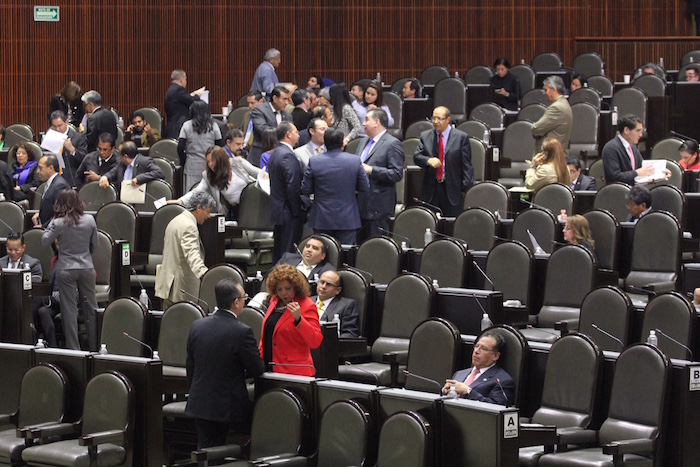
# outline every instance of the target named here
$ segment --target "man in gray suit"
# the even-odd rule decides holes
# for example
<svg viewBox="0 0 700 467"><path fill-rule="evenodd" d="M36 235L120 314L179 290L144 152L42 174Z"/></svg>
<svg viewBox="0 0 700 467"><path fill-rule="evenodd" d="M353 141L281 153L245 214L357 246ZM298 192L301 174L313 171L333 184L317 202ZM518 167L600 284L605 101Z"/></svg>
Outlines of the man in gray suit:
<svg viewBox="0 0 700 467"><path fill-rule="evenodd" d="M326 271L320 277L317 287L317 291L318 295L311 298L316 304L319 315L319 320L330 322L333 320L335 314L338 314L340 319L340 337L360 337L359 324L359 316L356 302L352 299L339 296L342 291L343 283L342 278L336 271Z"/></svg>
<svg viewBox="0 0 700 467"><path fill-rule="evenodd" d="M281 54L279 50L272 48L265 53L263 62L257 68L252 82L250 91L257 91L269 94L279 81L275 69L281 64Z"/></svg>
<svg viewBox="0 0 700 467"><path fill-rule="evenodd" d="M282 121L292 122L292 115L284 109L289 103L290 95L289 90L281 86L272 89L270 101L258 106L251 111L251 119L253 123L253 141L248 160L254 165L260 167L260 157L262 153L262 136L266 129L275 129Z"/></svg>
<svg viewBox="0 0 700 467"><path fill-rule="evenodd" d="M551 76L544 80L543 92L547 98L551 103L541 118L533 124L532 130L532 134L536 139L535 152L539 152L543 141L547 138L553 138L560 141L565 151L568 151L573 119L571 108L565 95L565 88L563 80L557 76Z"/></svg>
<svg viewBox="0 0 700 467"><path fill-rule="evenodd" d="M368 111L363 125L367 136L360 143L356 154L360 156L365 172L369 178L370 191L357 194L362 226L357 235L358 245L365 239L380 235L380 228L389 229L389 218L395 213L396 195L396 183L402 179L404 163L404 150L400 141L386 132L388 124L388 117L385 111L380 108Z"/></svg>
<svg viewBox="0 0 700 467"><path fill-rule="evenodd" d="M10 232L7 237L6 247L7 255L0 258L0 268L5 269L24 269L29 268L31 271L31 276L32 282L41 282L43 270L40 261L37 259L25 254L25 242L23 234L16 232Z"/></svg>
<svg viewBox="0 0 700 467"><path fill-rule="evenodd" d="M324 119L320 118L313 118L308 125L308 131L311 138L308 143L295 149L294 153L301 165L302 173L305 173L311 157L325 153L327 150L324 141L324 136L325 132L328 128L328 125Z"/></svg>

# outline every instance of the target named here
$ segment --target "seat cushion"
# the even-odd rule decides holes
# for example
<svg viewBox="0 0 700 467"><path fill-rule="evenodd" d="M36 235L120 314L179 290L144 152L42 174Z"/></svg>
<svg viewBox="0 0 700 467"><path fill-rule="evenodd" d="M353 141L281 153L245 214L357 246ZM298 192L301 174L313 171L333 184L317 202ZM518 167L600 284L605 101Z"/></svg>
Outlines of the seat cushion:
<svg viewBox="0 0 700 467"><path fill-rule="evenodd" d="M21 461L21 453L25 446L24 439L16 436L16 429L11 429L0 432L0 463L9 463L8 460L17 461Z"/></svg>
<svg viewBox="0 0 700 467"><path fill-rule="evenodd" d="M539 460L544 453L544 446L530 446L528 447L524 447L519 449L519 467L537 467Z"/></svg>
<svg viewBox="0 0 700 467"><path fill-rule="evenodd" d="M382 385L387 386L391 384L391 374L390 365L381 363L371 362L359 364L339 366L338 372L340 380ZM399 375L406 366L403 365L399 365Z"/></svg>
<svg viewBox="0 0 700 467"><path fill-rule="evenodd" d="M89 467L90 463L89 459L88 448L84 446L80 446L77 440L66 440L49 444L30 447L25 449L22 454L22 459L29 464L52 465L70 467ZM122 465L126 458L126 451L123 447L116 445L107 443L99 446L97 451L98 461L97 463L98 467L110 467Z"/></svg>
<svg viewBox="0 0 700 467"><path fill-rule="evenodd" d="M162 411L163 417L192 418L185 414L185 410L187 401L179 401L166 404L163 406Z"/></svg>
<svg viewBox="0 0 700 467"><path fill-rule="evenodd" d="M163 377L169 377L186 378L186 368L182 367L178 367L166 365L163 365Z"/></svg>
<svg viewBox="0 0 700 467"><path fill-rule="evenodd" d="M548 328L541 328L534 328L520 329L520 331L527 341L550 343L554 343L560 336L560 331L554 329Z"/></svg>
<svg viewBox="0 0 700 467"><path fill-rule="evenodd" d="M539 461L539 467L554 466L565 466L569 467L573 466L590 467L614 467L612 460L612 456L603 454L600 448L590 448L559 453L549 454L542 456ZM623 466L644 466L652 467L653 463L651 460L642 456L632 455L625 455L624 459Z"/></svg>

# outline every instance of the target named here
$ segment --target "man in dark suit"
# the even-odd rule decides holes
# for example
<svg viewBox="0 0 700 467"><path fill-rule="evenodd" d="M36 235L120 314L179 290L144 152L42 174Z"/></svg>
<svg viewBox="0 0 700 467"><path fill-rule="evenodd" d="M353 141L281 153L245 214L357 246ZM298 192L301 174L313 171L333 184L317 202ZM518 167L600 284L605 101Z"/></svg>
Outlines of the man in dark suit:
<svg viewBox="0 0 700 467"><path fill-rule="evenodd" d="M60 168L57 157L53 155L45 155L39 161L37 167L37 174L42 182L46 183L45 189L41 199L40 208L39 212L34 214L32 218L34 227L46 227L53 217L53 210L55 202L60 192L67 189L72 189L69 185L58 172Z"/></svg>
<svg viewBox="0 0 700 467"><path fill-rule="evenodd" d="M164 107L166 114L167 122L165 132L165 137L170 138L177 139L179 135L181 127L189 118L189 108L194 101L198 100L205 88L203 87L189 94L186 89L187 83L187 77L185 71L180 69L172 70L171 77L171 85L164 97Z"/></svg>
<svg viewBox="0 0 700 467"><path fill-rule="evenodd" d="M444 216L455 217L463 211L463 193L474 184L474 169L471 162L471 152L468 134L450 127L451 119L449 108L440 106L434 109L432 116L432 122L434 129L423 132L420 137L420 142L413 156L416 164L421 167L425 168L422 185L421 198L424 202L438 207Z"/></svg>
<svg viewBox="0 0 700 467"><path fill-rule="evenodd" d="M63 171L63 177L70 186L77 186L78 180L78 168L84 158L88 152L87 147L87 140L85 134L76 131L67 124L68 119L65 113L61 109L51 113L51 129L66 136L64 143L62 155L66 166Z"/></svg>
<svg viewBox="0 0 700 467"><path fill-rule="evenodd" d="M626 195L626 206L630 214L626 221L635 223L642 217L652 211L652 196L649 190L645 187L641 185L634 185Z"/></svg>
<svg viewBox="0 0 700 467"><path fill-rule="evenodd" d="M118 135L116 118L110 109L102 107L102 96L96 91L92 90L85 93L81 98L84 105L85 113L88 114L87 118L85 134L87 141L87 152L96 151L99 134L108 133L116 140Z"/></svg>
<svg viewBox="0 0 700 467"><path fill-rule="evenodd" d="M198 450L207 447L224 445L229 428L242 433L248 432L253 404L249 401L245 378L257 378L265 371L252 329L238 320L238 316L245 305L246 294L242 286L233 279L228 278L220 281L215 287L217 310L211 315L193 322L188 338L186 367L189 392L185 413L195 419L198 441Z"/></svg>
<svg viewBox="0 0 700 467"><path fill-rule="evenodd" d="M452 378L447 380L442 392L446 395L453 386L459 396L472 400L508 406L513 405L515 384L511 376L497 365L498 360L505 343L504 338L498 333L491 331L485 331L474 346L472 357L472 368L457 371Z"/></svg>
<svg viewBox="0 0 700 467"><path fill-rule="evenodd" d="M357 230L362 226L361 222L356 193L367 192L369 188L369 182L360 160L357 156L342 151L344 134L339 130L335 129L327 129L324 135L324 142L327 150L325 154L311 158L303 180L301 190L304 195L314 195L314 201L312 205L309 220L309 226L313 228L315 233L324 233L334 237L342 244L354 244Z"/></svg>
<svg viewBox="0 0 700 467"><path fill-rule="evenodd" d="M298 140L299 136L297 129L292 123L286 121L277 126L277 136L280 144L271 155L268 166L268 170L270 177L270 211L271 221L274 226L273 235L274 235L273 262L278 262L284 252L295 252L294 244L300 242L306 213L303 207L301 197L301 181L302 177L300 165L292 150Z"/></svg>
<svg viewBox="0 0 700 467"><path fill-rule="evenodd" d="M307 128L311 118L311 113L310 111L312 102L311 100L310 93L304 89L297 89L292 94L292 104L295 106L291 113L293 120L293 122L298 129L302 129Z"/></svg>
<svg viewBox="0 0 700 467"><path fill-rule="evenodd" d="M388 124L388 117L385 111L380 108L368 111L363 125L367 136L360 143L356 154L360 156L365 172L368 176L370 184L370 191L357 194L362 227L358 233L357 243L361 243L365 239L380 235L380 228L389 229L389 218L395 214L396 196L396 183L403 178L404 152L401 142L386 132Z"/></svg>
<svg viewBox="0 0 700 467"><path fill-rule="evenodd" d="M77 169L75 174L76 184L79 187L88 182L95 181L99 181L100 177L106 174L118 164L119 155L114 146L114 141L109 133L103 133L99 138L96 151L87 154Z"/></svg>
<svg viewBox="0 0 700 467"><path fill-rule="evenodd" d="M260 157L262 153L262 135L265 130L278 127L281 122L293 122L291 114L284 109L289 104L290 94L288 89L279 86L272 89L270 101L262 104L254 108L251 112L251 119L253 123L253 141L249 155L249 162L256 166L260 167Z"/></svg>
<svg viewBox="0 0 700 467"><path fill-rule="evenodd" d="M320 321L331 322L336 314L339 315L340 323L340 337L360 337L359 324L359 316L356 302L352 299L339 296L342 291L343 282L341 277L336 271L326 271L321 275L317 288L318 295L310 297L316 304Z"/></svg>
<svg viewBox="0 0 700 467"><path fill-rule="evenodd" d="M324 241L319 236L311 236L304 247L301 255L298 253L285 252L276 264L288 264L295 267L310 280L314 280L316 276L320 276L326 271L335 270L334 266L326 261L328 248Z"/></svg>
<svg viewBox="0 0 700 467"><path fill-rule="evenodd" d="M578 157L572 156L567 156L566 160L571 179L570 188L575 191L596 191L596 183L595 179L582 173L582 166L581 161Z"/></svg>
<svg viewBox="0 0 700 467"><path fill-rule="evenodd" d="M138 154L137 146L131 140L123 143L120 149L120 163L115 165L113 168L99 179L100 187L107 188L111 182L116 185L119 191L122 181L127 180L131 180L132 186L137 186L158 179L164 179L164 173L155 163L150 157Z"/></svg>
<svg viewBox="0 0 700 467"><path fill-rule="evenodd" d="M6 247L7 255L0 258L0 268L5 269L22 269L29 268L31 271L31 278L32 282L41 282L43 273L41 264L39 260L30 256L25 253L25 243L24 236L18 232L10 232L7 237Z"/></svg>

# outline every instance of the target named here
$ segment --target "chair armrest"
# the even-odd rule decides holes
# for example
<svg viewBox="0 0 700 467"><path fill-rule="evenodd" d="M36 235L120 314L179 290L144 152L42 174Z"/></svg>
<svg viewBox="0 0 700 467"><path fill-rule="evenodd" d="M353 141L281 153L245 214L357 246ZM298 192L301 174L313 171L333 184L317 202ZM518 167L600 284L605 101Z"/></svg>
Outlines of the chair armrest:
<svg viewBox="0 0 700 467"><path fill-rule="evenodd" d="M521 423L520 425L519 442L519 447L535 446L544 445L553 447L557 442L557 428L553 425L548 425Z"/></svg>
<svg viewBox="0 0 700 467"><path fill-rule="evenodd" d="M394 351L383 354L383 362L393 364L393 363L400 364L405 364L407 361L408 351Z"/></svg>
<svg viewBox="0 0 700 467"><path fill-rule="evenodd" d="M0 414L0 424L6 425L7 424L12 424L15 416L15 414Z"/></svg>
<svg viewBox="0 0 700 467"><path fill-rule="evenodd" d="M597 441L597 431L588 429L584 429L576 427L571 427L569 428L564 428L557 430L557 439L558 450L565 450L565 446L574 444L579 445L594 445Z"/></svg>
<svg viewBox="0 0 700 467"><path fill-rule="evenodd" d="M39 427L29 431L25 437L29 439L44 439L50 437L57 436L78 435L80 427L79 423L75 422L76 423L62 423Z"/></svg>
<svg viewBox="0 0 700 467"><path fill-rule="evenodd" d="M225 446L208 447L191 453L191 460L194 462L201 462L209 460L222 459L229 457L235 457L239 458L242 457L242 447L239 445L223 445Z"/></svg>
<svg viewBox="0 0 700 467"><path fill-rule="evenodd" d="M619 455L652 452L655 450L656 439L642 438L641 439L619 440L602 446L602 450L604 454L612 455L614 456Z"/></svg>
<svg viewBox="0 0 700 467"><path fill-rule="evenodd" d="M579 323L579 318L570 318L572 319L567 319L556 322L554 328L560 331L562 336L569 334L573 330L578 329Z"/></svg>
<svg viewBox="0 0 700 467"><path fill-rule="evenodd" d="M660 282L656 282L647 284L642 287L645 290L657 293L658 294L669 292L675 290L675 282L671 281L662 281Z"/></svg>
<svg viewBox="0 0 700 467"><path fill-rule="evenodd" d="M250 461L250 463L256 466L260 467L276 465L306 465L306 458L298 456L294 453L285 453L277 455L268 456L255 459ZM291 463L287 464L287 462L292 462L296 459L300 459L305 462L302 464L295 464Z"/></svg>
<svg viewBox="0 0 700 467"><path fill-rule="evenodd" d="M41 424L29 425L24 427L16 430L16 436L19 438L23 438L27 439L29 434L32 430L39 429L43 427L52 426L56 424L53 420L52 422L40 423Z"/></svg>
<svg viewBox="0 0 700 467"><path fill-rule="evenodd" d="M83 437L79 438L79 445L90 447L108 443L117 444L124 444L125 440L125 434L124 430L110 430L101 432L92 433Z"/></svg>

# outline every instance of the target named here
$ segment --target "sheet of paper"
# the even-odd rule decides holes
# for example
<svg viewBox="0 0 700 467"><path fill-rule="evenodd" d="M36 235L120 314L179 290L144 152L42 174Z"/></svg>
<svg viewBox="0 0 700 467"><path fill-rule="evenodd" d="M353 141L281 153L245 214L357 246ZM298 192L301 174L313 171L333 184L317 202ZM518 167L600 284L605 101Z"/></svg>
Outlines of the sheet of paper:
<svg viewBox="0 0 700 467"><path fill-rule="evenodd" d="M44 136L41 143L41 148L46 150L54 154L58 154L60 153L66 139L67 139L67 135L58 132L52 129L49 129Z"/></svg>
<svg viewBox="0 0 700 467"><path fill-rule="evenodd" d="M654 168L654 172L650 175L643 177L639 176L635 178L635 182L639 184L644 184L651 183L656 181L663 180L666 178L664 171L666 167L666 160L662 159L656 159L654 160L644 160L642 163L642 167L646 167L650 166Z"/></svg>
<svg viewBox="0 0 700 467"><path fill-rule="evenodd" d="M133 204L145 204L145 184L134 186L132 185L130 180L128 181L124 180L121 184L120 198L122 202Z"/></svg>
<svg viewBox="0 0 700 467"><path fill-rule="evenodd" d="M269 177L265 178L266 171L265 170L261 170L258 174L256 185L257 187L268 195L270 195L270 181Z"/></svg>

